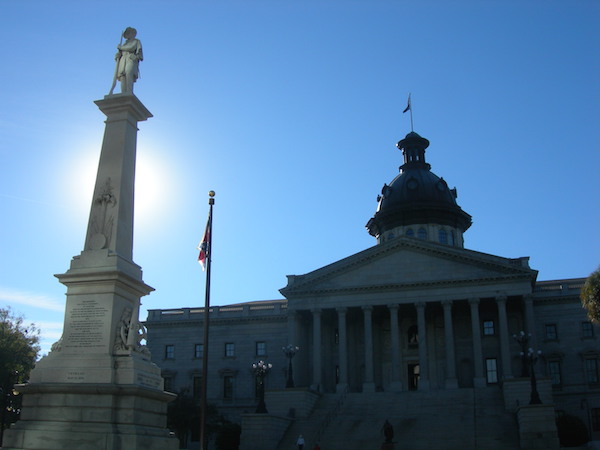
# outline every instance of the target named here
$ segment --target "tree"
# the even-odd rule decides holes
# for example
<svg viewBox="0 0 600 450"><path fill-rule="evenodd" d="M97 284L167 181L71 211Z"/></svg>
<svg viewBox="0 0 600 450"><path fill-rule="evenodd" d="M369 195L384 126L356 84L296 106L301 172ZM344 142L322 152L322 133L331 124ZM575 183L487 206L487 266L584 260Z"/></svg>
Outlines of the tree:
<svg viewBox="0 0 600 450"><path fill-rule="evenodd" d="M13 386L28 380L30 372L34 366L40 350L39 343L39 329L33 325L26 327L23 322L23 317L14 316L10 308L4 309L0 307L0 431L0 446L2 442L3 430L18 419L20 411L20 395L13 390Z"/></svg>
<svg viewBox="0 0 600 450"><path fill-rule="evenodd" d="M558 435L561 447L577 447L582 446L589 441L588 429L582 420L578 417L566 414L565 415L558 417L556 421Z"/></svg>
<svg viewBox="0 0 600 450"><path fill-rule="evenodd" d="M583 307L587 310L589 319L593 322L600 323L600 268L599 268L591 274L586 280L581 292L581 299Z"/></svg>

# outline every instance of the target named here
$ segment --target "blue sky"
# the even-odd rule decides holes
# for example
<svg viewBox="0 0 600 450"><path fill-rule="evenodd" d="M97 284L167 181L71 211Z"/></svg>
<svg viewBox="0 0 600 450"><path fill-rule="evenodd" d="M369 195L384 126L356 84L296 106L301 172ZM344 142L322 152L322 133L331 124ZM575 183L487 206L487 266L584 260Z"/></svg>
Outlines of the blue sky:
<svg viewBox="0 0 600 450"><path fill-rule="evenodd" d="M144 269L144 281L157 290L143 299L142 320L147 309L195 306L204 302L204 275L196 261L198 243L206 223L208 190L215 190L212 299L214 305L279 298L288 274L303 274L376 244L364 227L376 208L376 194L397 175L403 157L394 145L410 131L410 116L402 114L409 91L413 94L414 130L432 142L426 154L433 172L457 188L460 207L473 216L473 225L464 236L466 248L507 257L529 256L541 280L588 276L599 264L600 122L600 4L596 1L382 1L128 1L3 1L0 5L0 51L5 60L0 76L0 153L1 157L0 202L4 216L1 229L0 307L8 306L41 326L44 352L61 336L66 288L52 275L67 271L71 258L82 250L105 119L93 102L107 94L113 77L115 47L125 26L136 27L145 53L135 93L155 116L139 126L134 260Z"/></svg>

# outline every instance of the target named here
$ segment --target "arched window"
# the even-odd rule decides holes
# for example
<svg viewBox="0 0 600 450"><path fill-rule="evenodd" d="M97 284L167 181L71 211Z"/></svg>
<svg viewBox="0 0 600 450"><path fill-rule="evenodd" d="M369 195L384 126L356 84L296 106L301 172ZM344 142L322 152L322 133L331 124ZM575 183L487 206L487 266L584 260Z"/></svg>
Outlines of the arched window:
<svg viewBox="0 0 600 450"><path fill-rule="evenodd" d="M448 244L448 234L445 229L440 229L438 234L439 240L440 243L446 245Z"/></svg>
<svg viewBox="0 0 600 450"><path fill-rule="evenodd" d="M414 237L414 230L412 228L408 228L405 233L407 237Z"/></svg>
<svg viewBox="0 0 600 450"><path fill-rule="evenodd" d="M418 238L422 240L426 240L427 238L427 231L423 228L419 228L417 235Z"/></svg>
<svg viewBox="0 0 600 450"><path fill-rule="evenodd" d="M418 328L415 324L408 328L407 334L407 338L408 346L410 347L414 347L418 346Z"/></svg>

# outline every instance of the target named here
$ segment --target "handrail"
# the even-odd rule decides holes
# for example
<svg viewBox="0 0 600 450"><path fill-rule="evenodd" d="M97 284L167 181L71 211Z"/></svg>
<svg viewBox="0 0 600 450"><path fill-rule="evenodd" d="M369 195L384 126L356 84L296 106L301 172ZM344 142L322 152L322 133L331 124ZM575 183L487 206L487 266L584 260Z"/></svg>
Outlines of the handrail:
<svg viewBox="0 0 600 450"><path fill-rule="evenodd" d="M348 385L346 385L344 389L341 393L335 406L330 410L325 418L322 423L315 437L314 442L316 443L320 442L322 436L332 420L336 417L345 401L348 391Z"/></svg>

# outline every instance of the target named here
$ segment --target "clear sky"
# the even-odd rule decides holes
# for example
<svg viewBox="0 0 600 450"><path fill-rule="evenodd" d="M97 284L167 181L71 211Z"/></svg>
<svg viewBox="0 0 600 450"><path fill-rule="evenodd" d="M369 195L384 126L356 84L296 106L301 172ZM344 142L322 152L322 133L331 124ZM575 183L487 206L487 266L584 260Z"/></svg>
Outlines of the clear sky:
<svg viewBox="0 0 600 450"><path fill-rule="evenodd" d="M143 301L142 320L148 309L198 306L204 303L205 277L195 258L208 213L207 192L215 189L212 305L280 298L288 274L304 274L376 244L364 227L375 211L377 193L396 176L403 157L394 145L410 131L410 115L401 113L412 92L415 131L432 142L426 155L433 172L458 189L458 204L473 217L473 226L465 233L465 248L507 257L529 256L540 280L585 277L600 264L600 3L594 0L402 1L367 0L179 1L4 1L0 2L0 51L4 61L0 76L0 201L3 217L0 236L0 307L8 306L41 326L44 352L61 335L66 289L52 274L64 273L83 246L105 118L93 102L107 94L113 77L115 47L125 26L136 27L145 52L135 93L155 116L139 125L134 259L144 270L144 281L157 289Z"/></svg>

